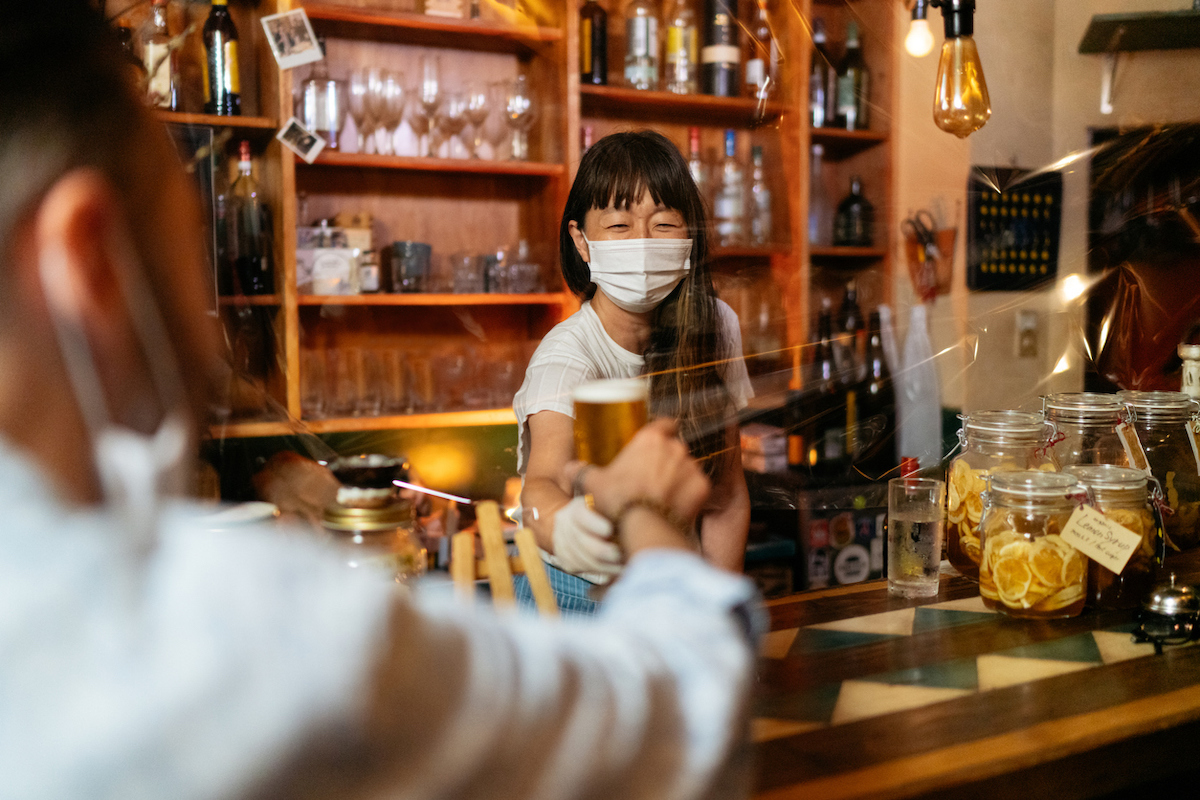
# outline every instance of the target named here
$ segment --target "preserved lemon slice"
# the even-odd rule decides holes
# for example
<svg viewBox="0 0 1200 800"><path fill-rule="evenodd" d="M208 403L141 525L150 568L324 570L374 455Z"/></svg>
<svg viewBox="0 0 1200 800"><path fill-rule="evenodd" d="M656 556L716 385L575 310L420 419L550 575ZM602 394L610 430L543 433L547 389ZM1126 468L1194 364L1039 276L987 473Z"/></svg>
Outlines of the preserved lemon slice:
<svg viewBox="0 0 1200 800"><path fill-rule="evenodd" d="M1048 587L1057 587L1064 581L1064 559L1059 549L1052 545L1040 542L1032 548L1030 566L1036 578Z"/></svg>
<svg viewBox="0 0 1200 800"><path fill-rule="evenodd" d="M1070 557L1064 560L1062 571L1062 585L1069 587L1082 582L1085 570L1082 556L1079 552L1072 549Z"/></svg>
<svg viewBox="0 0 1200 800"><path fill-rule="evenodd" d="M1000 597L1007 605L1014 605L1019 604L1026 594L1032 582L1032 573L1024 561L1018 558L1002 558L997 561L993 573L993 579Z"/></svg>

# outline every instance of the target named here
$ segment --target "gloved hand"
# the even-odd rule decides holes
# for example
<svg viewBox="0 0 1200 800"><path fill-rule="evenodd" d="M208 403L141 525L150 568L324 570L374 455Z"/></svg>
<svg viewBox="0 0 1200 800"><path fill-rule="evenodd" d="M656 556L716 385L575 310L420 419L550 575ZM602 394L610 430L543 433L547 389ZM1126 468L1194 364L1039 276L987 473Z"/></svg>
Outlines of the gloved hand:
<svg viewBox="0 0 1200 800"><path fill-rule="evenodd" d="M573 573L596 573L614 575L619 573L623 567L621 550L614 540L613 524L604 516L589 508L584 497L580 496L574 498L556 512L553 530L553 543L555 560L560 569Z"/></svg>

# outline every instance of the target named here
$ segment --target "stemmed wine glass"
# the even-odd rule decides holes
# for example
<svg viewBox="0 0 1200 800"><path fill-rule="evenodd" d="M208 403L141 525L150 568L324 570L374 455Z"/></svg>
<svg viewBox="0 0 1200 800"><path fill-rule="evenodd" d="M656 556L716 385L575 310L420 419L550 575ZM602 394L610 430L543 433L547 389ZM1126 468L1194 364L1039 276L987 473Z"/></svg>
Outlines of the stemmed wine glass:
<svg viewBox="0 0 1200 800"><path fill-rule="evenodd" d="M468 96L464 92L452 91L444 94L439 108L436 114L436 121L438 132L448 144L448 158L460 158L465 156L459 155L466 148L459 139L457 153L455 146L455 137L459 136L467 124Z"/></svg>
<svg viewBox="0 0 1200 800"><path fill-rule="evenodd" d="M395 155L394 139L396 130L402 121L406 95L403 73L388 72L382 83L382 106L384 113L380 121L385 133L386 152Z"/></svg>
<svg viewBox="0 0 1200 800"><path fill-rule="evenodd" d="M442 88L440 78L440 62L438 56L427 54L421 58L421 77L416 92L416 103L413 110L414 132L419 126L422 140L421 154L425 156L431 155L432 128L437 110L442 100Z"/></svg>
<svg viewBox="0 0 1200 800"><path fill-rule="evenodd" d="M348 111L355 124L357 139L357 152L366 152L366 140L365 131L372 123L367 112L368 103L367 99L368 91L367 74L365 70L358 69L351 72L348 87Z"/></svg>
<svg viewBox="0 0 1200 800"><path fill-rule="evenodd" d="M375 152L382 154L388 154L391 149L386 141L381 141L378 135L384 124L384 120L387 116L385 84L388 82L389 74L387 70L379 67L371 67L366 70L367 87L366 100L366 112L372 123L370 137L375 146Z"/></svg>
<svg viewBox="0 0 1200 800"><path fill-rule="evenodd" d="M512 146L510 160L529 161L528 131L533 119L533 98L529 89L526 76L521 75L507 85L505 104L506 121L512 130Z"/></svg>
<svg viewBox="0 0 1200 800"><path fill-rule="evenodd" d="M491 99L487 85L476 82L469 85L467 91L467 105L466 116L472 127L472 137L470 151L470 158L479 158L478 150L484 139L484 133L483 129L491 110Z"/></svg>

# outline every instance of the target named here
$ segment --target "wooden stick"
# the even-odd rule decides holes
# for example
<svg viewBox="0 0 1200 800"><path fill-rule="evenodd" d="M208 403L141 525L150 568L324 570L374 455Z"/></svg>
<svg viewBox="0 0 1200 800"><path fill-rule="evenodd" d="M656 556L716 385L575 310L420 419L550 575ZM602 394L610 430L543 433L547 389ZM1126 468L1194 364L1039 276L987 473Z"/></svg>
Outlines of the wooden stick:
<svg viewBox="0 0 1200 800"><path fill-rule="evenodd" d="M554 592L550 585L534 536L528 528L523 528L517 531L515 538L522 566L530 585L535 602L540 613L545 616L558 616L559 612Z"/></svg>
<svg viewBox="0 0 1200 800"><path fill-rule="evenodd" d="M491 587L493 605L499 608L515 608L515 598L506 545L503 538L501 518L498 504L494 501L481 501L476 507L478 526Z"/></svg>
<svg viewBox="0 0 1200 800"><path fill-rule="evenodd" d="M461 599L469 604L473 603L475 595L474 586L476 577L475 536L473 532L459 532L452 536L450 570L456 593Z"/></svg>

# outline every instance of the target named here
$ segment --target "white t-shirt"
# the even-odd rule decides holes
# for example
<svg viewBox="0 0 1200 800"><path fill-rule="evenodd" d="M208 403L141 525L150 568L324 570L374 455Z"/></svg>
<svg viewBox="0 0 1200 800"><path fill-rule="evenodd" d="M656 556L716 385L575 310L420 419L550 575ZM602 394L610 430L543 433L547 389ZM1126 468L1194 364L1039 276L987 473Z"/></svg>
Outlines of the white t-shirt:
<svg viewBox="0 0 1200 800"><path fill-rule="evenodd" d="M582 304L580 310L553 328L542 341L530 361L522 386L514 399L514 409L518 423L518 472L524 476L529 454L528 418L541 411L555 411L574 418L572 392L581 384L592 380L635 377L642 374L645 365L644 356L623 349L608 333L588 300ZM728 352L722 354L721 375L736 411L744 408L754 395L743 358L740 328L736 314L729 305L718 299L716 305L724 330Z"/></svg>

